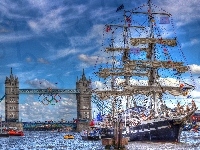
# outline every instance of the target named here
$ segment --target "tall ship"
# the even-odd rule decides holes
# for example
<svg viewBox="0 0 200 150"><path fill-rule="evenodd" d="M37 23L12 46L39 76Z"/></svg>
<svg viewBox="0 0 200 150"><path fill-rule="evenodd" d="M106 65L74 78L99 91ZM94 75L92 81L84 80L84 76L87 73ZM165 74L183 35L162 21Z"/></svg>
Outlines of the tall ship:
<svg viewBox="0 0 200 150"><path fill-rule="evenodd" d="M153 4L150 0L146 4L134 9L126 11L122 5L117 11L122 11L123 15L123 20L116 19L116 24L114 21L110 24L105 25L104 42L101 56L108 59L99 59L103 62L96 66L97 71L95 73L99 79L98 84L100 86L93 90L95 96L106 105L109 110L102 118L100 125L105 137L114 137L114 134L120 134L124 137L128 137L130 141L165 141L178 142L182 129L183 125L197 109L195 102L191 96L191 91L196 88L188 78L189 74L189 67L186 63L182 52L178 45L176 34L173 30L171 15Z"/></svg>

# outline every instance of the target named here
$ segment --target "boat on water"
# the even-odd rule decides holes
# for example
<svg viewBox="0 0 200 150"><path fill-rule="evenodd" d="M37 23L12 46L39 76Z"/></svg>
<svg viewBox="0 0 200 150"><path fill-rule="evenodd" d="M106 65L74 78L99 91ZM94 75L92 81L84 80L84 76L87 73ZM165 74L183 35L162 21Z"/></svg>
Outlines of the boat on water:
<svg viewBox="0 0 200 150"><path fill-rule="evenodd" d="M81 134L82 140L99 140L101 139L103 135L101 133L101 129L98 125L97 121L92 120L90 123L90 125L88 129L89 130L85 130L81 131L80 136Z"/></svg>
<svg viewBox="0 0 200 150"><path fill-rule="evenodd" d="M66 134L68 135L64 135L64 139L74 139L74 136L70 134Z"/></svg>
<svg viewBox="0 0 200 150"><path fill-rule="evenodd" d="M10 129L6 132L10 135L8 136L24 136L24 135L23 131L13 130L14 129Z"/></svg>
<svg viewBox="0 0 200 150"><path fill-rule="evenodd" d="M173 59L173 52L178 53L184 58L183 54L177 43L177 36L166 30L174 27L169 27L171 14L158 8L148 0L147 4L132 10L124 11L122 20L118 19L117 23L107 24L105 27L104 37L107 36L104 41L105 45L104 50L107 59L103 59L98 68L96 64L98 70L94 73L99 77L99 82L105 83L104 88L96 88L92 93L109 107L110 104L110 114L105 114L103 121L100 124L102 130L106 136L112 138L119 134L119 136L128 137L130 141L163 141L178 142L184 124L193 114L197 109L195 102L192 98L190 93L195 87L191 82L187 83L188 79L185 74L189 73L189 66L185 65L183 60L176 57ZM184 101L186 105L181 105L182 101Z"/></svg>

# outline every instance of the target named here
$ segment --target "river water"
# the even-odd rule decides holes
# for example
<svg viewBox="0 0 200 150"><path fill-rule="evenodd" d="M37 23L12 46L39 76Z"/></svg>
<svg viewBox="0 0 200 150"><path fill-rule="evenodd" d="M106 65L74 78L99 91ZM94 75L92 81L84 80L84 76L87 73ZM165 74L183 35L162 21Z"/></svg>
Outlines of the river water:
<svg viewBox="0 0 200 150"><path fill-rule="evenodd" d="M0 138L0 150L103 150L104 146L101 145L101 141L85 141L81 140L80 134L75 132L69 133L74 135L75 139L72 139L68 140L63 138L63 136L68 133L45 131L25 131L25 136L21 137ZM154 143L150 142L129 142L129 145L126 146L128 150L149 150L153 149L158 150L168 149L174 150L172 149L178 150L176 149L185 150L199 150L200 148L200 132L198 133L197 133L185 131L181 133L181 139L180 143L164 143L158 142Z"/></svg>

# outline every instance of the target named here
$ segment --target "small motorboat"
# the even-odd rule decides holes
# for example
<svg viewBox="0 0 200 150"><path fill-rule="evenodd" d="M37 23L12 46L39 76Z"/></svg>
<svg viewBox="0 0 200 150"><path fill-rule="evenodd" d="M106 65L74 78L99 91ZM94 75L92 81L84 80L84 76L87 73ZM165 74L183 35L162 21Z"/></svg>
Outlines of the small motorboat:
<svg viewBox="0 0 200 150"><path fill-rule="evenodd" d="M74 136L69 134L65 135L64 134L64 139L74 139Z"/></svg>
<svg viewBox="0 0 200 150"><path fill-rule="evenodd" d="M23 131L11 130L8 131L9 136L24 136L24 135Z"/></svg>

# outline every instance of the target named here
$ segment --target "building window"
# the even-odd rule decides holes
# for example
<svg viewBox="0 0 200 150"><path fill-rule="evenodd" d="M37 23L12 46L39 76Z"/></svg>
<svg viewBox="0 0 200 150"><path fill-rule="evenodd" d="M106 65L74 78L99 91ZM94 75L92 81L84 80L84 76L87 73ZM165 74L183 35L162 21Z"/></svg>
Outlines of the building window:
<svg viewBox="0 0 200 150"><path fill-rule="evenodd" d="M16 110L18 108L15 106L10 106L10 110Z"/></svg>
<svg viewBox="0 0 200 150"><path fill-rule="evenodd" d="M10 102L15 102L15 99L14 98L10 98Z"/></svg>
<svg viewBox="0 0 200 150"><path fill-rule="evenodd" d="M9 117L12 118L14 118L15 114L14 116L14 113L10 113Z"/></svg>

